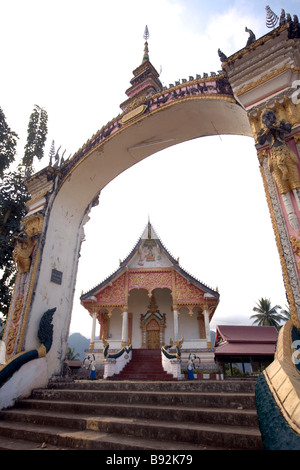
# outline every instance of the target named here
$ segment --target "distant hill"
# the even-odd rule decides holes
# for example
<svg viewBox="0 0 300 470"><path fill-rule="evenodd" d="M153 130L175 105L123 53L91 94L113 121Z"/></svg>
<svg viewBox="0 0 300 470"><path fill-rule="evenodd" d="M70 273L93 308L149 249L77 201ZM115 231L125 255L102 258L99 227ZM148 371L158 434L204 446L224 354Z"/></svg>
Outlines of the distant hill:
<svg viewBox="0 0 300 470"><path fill-rule="evenodd" d="M79 333L74 333L69 336L68 341L68 345L70 348L74 348L74 354L78 353L79 355L78 360L79 360L83 361L85 358L85 354L84 350L89 348L90 340L85 337Z"/></svg>

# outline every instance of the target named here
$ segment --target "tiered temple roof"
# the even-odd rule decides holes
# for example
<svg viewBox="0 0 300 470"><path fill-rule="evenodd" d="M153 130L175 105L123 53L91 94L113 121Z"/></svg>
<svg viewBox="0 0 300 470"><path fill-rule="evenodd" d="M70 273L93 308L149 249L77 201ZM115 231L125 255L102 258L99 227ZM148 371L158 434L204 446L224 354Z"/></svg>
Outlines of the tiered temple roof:
<svg viewBox="0 0 300 470"><path fill-rule="evenodd" d="M128 302L126 296L133 288L143 288L148 290L149 297L153 289L158 288L169 288L173 296L173 302L181 306L189 306L192 310L192 307L204 302L208 302L211 307L211 315L212 315L219 301L219 292L207 286L187 272L180 266L179 261L174 258L165 247L157 235L149 221L144 230L142 235L130 253L124 260L120 262L119 268L106 279L87 292L81 295L80 301L86 306L93 296L97 298L97 303L118 306ZM112 291L118 291L118 296L113 298Z"/></svg>

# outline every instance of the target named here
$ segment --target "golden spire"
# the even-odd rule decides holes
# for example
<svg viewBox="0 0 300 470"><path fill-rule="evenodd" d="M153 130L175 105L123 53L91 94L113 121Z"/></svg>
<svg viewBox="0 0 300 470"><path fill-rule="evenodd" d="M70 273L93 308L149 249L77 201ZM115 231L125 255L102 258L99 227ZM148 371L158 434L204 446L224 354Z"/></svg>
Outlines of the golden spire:
<svg viewBox="0 0 300 470"><path fill-rule="evenodd" d="M143 37L144 37L145 41L144 49L143 62L149 61L149 56L148 45L149 31L147 25L146 25Z"/></svg>

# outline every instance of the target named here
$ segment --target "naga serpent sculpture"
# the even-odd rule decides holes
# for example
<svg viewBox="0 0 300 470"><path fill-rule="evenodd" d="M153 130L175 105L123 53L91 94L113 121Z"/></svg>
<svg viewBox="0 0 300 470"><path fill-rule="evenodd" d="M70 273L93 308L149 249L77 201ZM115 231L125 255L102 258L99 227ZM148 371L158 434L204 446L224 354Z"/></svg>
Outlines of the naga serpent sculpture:
<svg viewBox="0 0 300 470"><path fill-rule="evenodd" d="M181 349L184 339L182 336L181 340L174 342L173 341L171 338L169 342L171 344L167 345L166 345L161 348L162 353L169 359L180 359L181 357ZM175 348L176 352L175 353L171 353L167 351L170 349L172 349L171 348Z"/></svg>
<svg viewBox="0 0 300 470"><path fill-rule="evenodd" d="M106 339L102 338L102 340L104 347L103 354L105 359L116 359L126 353L128 354L132 349L132 345L128 343L127 345L126 345L116 353L108 353L109 345L108 341Z"/></svg>
<svg viewBox="0 0 300 470"><path fill-rule="evenodd" d="M15 356L0 368L0 387L9 379L11 378L13 374L21 368L21 366L34 359L45 357L49 351L52 345L53 337L53 330L52 319L55 312L57 308L53 308L46 311L43 315L40 321L38 333L38 337L41 343L40 347L36 349L28 350L20 353Z"/></svg>

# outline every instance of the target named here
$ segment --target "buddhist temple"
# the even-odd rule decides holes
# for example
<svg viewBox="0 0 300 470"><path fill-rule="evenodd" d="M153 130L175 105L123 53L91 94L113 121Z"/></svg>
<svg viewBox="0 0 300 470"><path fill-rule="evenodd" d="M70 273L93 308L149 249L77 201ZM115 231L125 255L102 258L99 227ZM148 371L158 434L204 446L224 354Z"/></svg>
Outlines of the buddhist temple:
<svg viewBox="0 0 300 470"><path fill-rule="evenodd" d="M129 255L120 264L118 269L105 280L81 296L81 303L93 319L89 353L93 353L99 366L105 360L104 355L105 344L109 344L109 351L116 353L127 345L132 346L132 355L138 349L159 350L171 341L175 344L180 342L181 356L183 360L191 354L195 354L206 369L214 363L214 350L212 346L210 332L210 323L219 302L219 293L202 283L186 272L164 246L150 222L148 222L139 240Z"/></svg>

